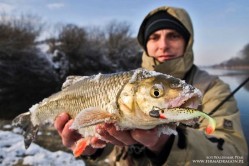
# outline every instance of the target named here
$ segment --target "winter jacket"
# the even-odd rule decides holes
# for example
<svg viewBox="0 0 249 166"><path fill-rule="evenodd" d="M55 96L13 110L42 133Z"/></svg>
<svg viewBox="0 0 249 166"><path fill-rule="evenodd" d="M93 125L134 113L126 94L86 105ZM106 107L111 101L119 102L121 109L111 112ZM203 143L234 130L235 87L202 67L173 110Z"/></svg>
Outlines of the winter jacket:
<svg viewBox="0 0 249 166"><path fill-rule="evenodd" d="M180 125L177 129L178 135L172 135L160 154L156 156L142 145L134 145L127 147L121 147L110 145L103 149L98 150L93 156L85 157L86 161L94 165L118 165L123 166L130 165L134 166L139 165L143 166L156 165L174 166L179 165L185 166L190 165L198 165L206 164L215 165L218 163L225 163L221 165L238 165L239 162L242 165L248 165L248 153L247 144L244 137L240 121L240 114L235 100L233 97L224 103L220 108L215 111L211 111L231 93L229 86L217 77L210 75L206 72L201 70L193 64L193 53L192 49L193 43L193 30L191 21L188 15L183 9L168 7L161 7L149 13L145 18L146 19L155 13L162 10L170 14L182 22L191 35L184 55L179 60L179 58L161 63L158 62L144 53L143 58L142 67L151 70L153 70L172 75L180 78L186 80L186 82L201 90L203 94L202 105L201 110L209 115L216 120L217 125L214 133L210 135L206 135L203 131L208 122L204 119L199 119L199 125L190 127L188 126ZM141 40L143 32L138 35L138 40ZM143 31L142 25L139 32Z"/></svg>

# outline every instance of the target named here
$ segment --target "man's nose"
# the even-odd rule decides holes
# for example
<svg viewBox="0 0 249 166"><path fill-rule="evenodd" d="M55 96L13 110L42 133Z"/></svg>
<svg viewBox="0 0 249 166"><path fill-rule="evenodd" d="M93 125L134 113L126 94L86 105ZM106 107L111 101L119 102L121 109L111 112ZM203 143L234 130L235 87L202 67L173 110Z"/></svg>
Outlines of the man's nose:
<svg viewBox="0 0 249 166"><path fill-rule="evenodd" d="M169 47L169 43L167 39L165 38L161 38L159 41L159 48L165 50L163 49L167 49Z"/></svg>

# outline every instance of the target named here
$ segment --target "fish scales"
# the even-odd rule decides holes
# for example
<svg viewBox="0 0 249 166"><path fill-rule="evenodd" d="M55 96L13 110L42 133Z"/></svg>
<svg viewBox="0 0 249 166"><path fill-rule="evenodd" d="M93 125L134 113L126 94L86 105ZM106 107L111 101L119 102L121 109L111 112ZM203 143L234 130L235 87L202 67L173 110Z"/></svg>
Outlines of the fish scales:
<svg viewBox="0 0 249 166"><path fill-rule="evenodd" d="M43 122L45 118L49 122L53 121L58 114L63 112L67 112L67 110L71 111L67 113L73 118L82 110L90 107L99 107L104 110L111 112L116 110L113 110L113 104L116 104L117 97L119 92L121 91L123 86L130 80L134 72L130 71L130 72L117 73L113 74L107 74L92 76L83 79L77 82L71 86L55 94L50 97L43 100L42 102L35 106L39 110L30 116L34 124L44 123Z"/></svg>

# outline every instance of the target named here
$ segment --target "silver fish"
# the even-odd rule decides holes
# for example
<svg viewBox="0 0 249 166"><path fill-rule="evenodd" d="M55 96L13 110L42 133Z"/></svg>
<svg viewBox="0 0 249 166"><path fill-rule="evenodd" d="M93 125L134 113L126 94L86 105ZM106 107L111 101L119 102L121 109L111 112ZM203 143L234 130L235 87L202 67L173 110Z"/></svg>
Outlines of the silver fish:
<svg viewBox="0 0 249 166"><path fill-rule="evenodd" d="M13 120L13 125L21 127L24 131L25 147L28 148L37 133L39 126L49 123L53 123L56 117L62 112L66 112L75 120L71 127L79 132L84 138L96 136L95 128L97 124L104 123L114 123L119 130L136 128L143 129L150 129L158 125L173 122L180 122L185 120L184 116L178 119L174 116L164 119L151 116L151 112L154 108L165 109L181 108L181 111L174 110L179 113L178 116L182 114L184 109L196 109L200 103L202 95L199 90L181 80L168 75L143 69L138 69L130 71L110 74L101 74L90 76L83 76L69 77L63 85L62 91L52 95L31 107L29 111L20 115ZM190 119L198 116L193 114ZM199 112L198 109L192 112ZM202 117L202 114L197 115Z"/></svg>

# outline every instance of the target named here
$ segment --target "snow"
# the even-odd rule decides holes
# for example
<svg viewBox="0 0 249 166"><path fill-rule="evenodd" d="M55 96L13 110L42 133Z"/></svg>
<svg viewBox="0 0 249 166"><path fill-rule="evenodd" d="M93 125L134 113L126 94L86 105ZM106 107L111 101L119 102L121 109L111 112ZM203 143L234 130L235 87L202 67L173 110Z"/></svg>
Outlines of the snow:
<svg viewBox="0 0 249 166"><path fill-rule="evenodd" d="M99 83L100 81L100 79L102 75L100 72L99 74L95 75L94 79L92 80L95 81L97 82L95 83Z"/></svg>
<svg viewBox="0 0 249 166"><path fill-rule="evenodd" d="M23 138L21 135L14 133L10 131L0 131L0 165L6 166L15 165L37 165L41 166L54 165L61 165L65 166L70 165L78 166L79 165L84 166L85 164L83 160L76 160L72 154L61 151L52 152L41 147L36 144L32 143L30 147L26 150L24 147Z"/></svg>
<svg viewBox="0 0 249 166"><path fill-rule="evenodd" d="M80 76L79 79L74 82L75 83L79 81L85 80L86 79L90 77L88 76Z"/></svg>
<svg viewBox="0 0 249 166"><path fill-rule="evenodd" d="M172 135L170 134L177 135L178 135L177 131L174 129L168 126L164 125L160 126L158 129L158 134L157 132L158 136L158 138L161 134Z"/></svg>
<svg viewBox="0 0 249 166"><path fill-rule="evenodd" d="M163 73L158 73L160 72L146 70L146 69L139 68L135 70L134 71L134 72L129 82L129 83L133 83L139 80L140 78L142 75L142 78L147 78L154 77ZM140 77L140 73L141 75Z"/></svg>

